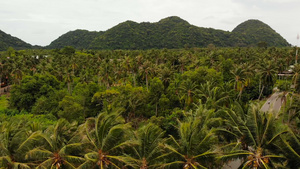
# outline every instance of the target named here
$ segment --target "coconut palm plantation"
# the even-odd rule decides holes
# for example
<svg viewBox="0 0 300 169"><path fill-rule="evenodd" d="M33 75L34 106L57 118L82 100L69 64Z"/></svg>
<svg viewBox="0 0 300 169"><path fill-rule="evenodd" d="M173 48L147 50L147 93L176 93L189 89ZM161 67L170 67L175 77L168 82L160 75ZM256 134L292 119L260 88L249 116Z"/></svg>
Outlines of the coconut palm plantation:
<svg viewBox="0 0 300 169"><path fill-rule="evenodd" d="M127 50L79 50L69 46L59 49L35 49L17 50L10 48L6 51L0 52L0 76L2 85L0 105L0 169L155 169L225 169L232 161L241 161L235 168L254 169L298 169L300 165L300 75L300 66L294 61L296 48L288 47L216 47L212 45L206 48ZM283 104L275 111L275 105L267 100L274 93L278 93L276 100ZM270 104L268 111L261 111L263 104ZM277 75L283 72L290 72L281 77Z"/></svg>

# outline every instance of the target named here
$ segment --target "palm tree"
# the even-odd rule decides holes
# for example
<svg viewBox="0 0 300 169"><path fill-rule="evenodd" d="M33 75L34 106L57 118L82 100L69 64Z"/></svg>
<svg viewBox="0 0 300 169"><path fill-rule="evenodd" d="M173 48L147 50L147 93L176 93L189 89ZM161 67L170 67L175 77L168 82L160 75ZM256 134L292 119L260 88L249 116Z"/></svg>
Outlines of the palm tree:
<svg viewBox="0 0 300 169"><path fill-rule="evenodd" d="M24 72L23 73L24 63L22 62L22 58L20 57L16 57L15 56L14 61L12 65L12 70L11 74L12 74L16 82L16 83L20 85L21 83L21 82Z"/></svg>
<svg viewBox="0 0 300 169"><path fill-rule="evenodd" d="M161 163L162 159L161 158L165 152L164 151L160 145L164 143L164 139L163 137L165 132L159 127L157 125L150 123L147 124L142 126L135 132L135 136L137 140L137 145L130 147L129 152L128 161L130 162L129 165L137 169L143 169L158 168L158 167Z"/></svg>
<svg viewBox="0 0 300 169"><path fill-rule="evenodd" d="M143 78L145 79L146 83L146 88L148 92L148 85L149 79L149 75L151 75L153 70L151 66L152 66L152 63L150 61L146 60L142 66L139 68L143 70L140 70L140 72L141 73Z"/></svg>
<svg viewBox="0 0 300 169"><path fill-rule="evenodd" d="M247 81L246 71L242 66L236 65L234 69L230 71L232 74L234 78L232 81L234 81L234 89L239 92L238 98L239 96L241 99L241 95Z"/></svg>
<svg viewBox="0 0 300 169"><path fill-rule="evenodd" d="M269 60L267 61L263 60L259 66L258 68L259 68L258 72L260 75L263 87L262 88L258 99L260 99L261 95L262 94L265 87L269 86L273 86L275 79L277 71L277 67L276 66L273 62Z"/></svg>
<svg viewBox="0 0 300 169"><path fill-rule="evenodd" d="M18 121L10 122L6 121L0 124L0 167L11 169L15 168L22 169L30 169L34 164L29 162L25 160L24 154L30 149L33 148L32 145L33 141L38 135L39 131L34 132L34 131L31 132L27 129L26 124L24 126L24 121Z"/></svg>
<svg viewBox="0 0 300 169"><path fill-rule="evenodd" d="M283 143L283 145L280 141L277 147L285 155L287 159L287 162L286 167L290 168L291 169L298 169L300 165L300 139L299 134L296 133L290 130L288 134L282 135L280 136Z"/></svg>
<svg viewBox="0 0 300 169"><path fill-rule="evenodd" d="M199 97L203 102L204 103L210 106L212 107L210 108L218 108L230 103L230 97L229 93L223 91L222 88L219 87L208 81L208 82L205 83L200 85L199 93L198 95Z"/></svg>
<svg viewBox="0 0 300 169"><path fill-rule="evenodd" d="M297 89L298 88L298 84L297 84L299 80L300 70L300 64L295 64L293 70L294 76L293 74L292 81L294 85L294 88Z"/></svg>
<svg viewBox="0 0 300 169"><path fill-rule="evenodd" d="M283 114L284 115L283 119L286 124L295 132L297 132L297 134L300 134L300 132L299 128L297 124L300 118L300 95L299 95L295 93L290 93L286 94L288 96L288 100L286 97L287 96L283 96L286 100L284 101L289 100L289 101L290 104L286 104L286 106L285 110Z"/></svg>
<svg viewBox="0 0 300 169"><path fill-rule="evenodd" d="M174 157L173 157L171 162L163 164L163 166L172 166L176 168L191 169L204 168L211 167L213 158L215 154L213 147L218 142L214 133L215 129L209 127L210 123L215 120L211 115L212 111L200 111L197 113L192 113L192 115L186 118L185 122L178 121L178 136L174 136L170 135L170 140L171 144L165 144L164 147L168 150L173 153Z"/></svg>
<svg viewBox="0 0 300 169"><path fill-rule="evenodd" d="M198 86L196 83L189 79L188 79L184 81L183 81L180 86L179 88L181 91L182 97L181 95L181 100L184 100L185 106L185 108L188 108L194 101L193 97L196 95L196 90Z"/></svg>
<svg viewBox="0 0 300 169"><path fill-rule="evenodd" d="M236 111L228 110L229 111L224 111L226 115L223 117L229 127L228 132L235 136L237 143L232 142L231 145L233 145L232 149L226 149L225 153L218 158L222 159L224 161L231 159L238 158L242 159L242 164L243 168L270 168L275 166L277 160L285 160L284 156L280 155L276 150L275 141L279 139L281 135L287 132L286 126L282 124L278 119L277 121L272 113L264 113L260 111L257 105L252 104L249 108L247 115L243 115L243 112L238 112L243 109L239 106L237 106Z"/></svg>
<svg viewBox="0 0 300 169"><path fill-rule="evenodd" d="M38 164L36 168L39 169L44 169L49 168L53 169L68 168L76 168L76 164L79 164L85 161L85 159L73 154L79 154L83 149L83 144L79 142L75 142L71 138L75 136L75 131L77 127L76 123L69 124L68 121L64 119L60 119L55 126L50 126L44 133L40 134L40 142L41 146L38 145L37 147L32 149L26 154L26 158L34 161Z"/></svg>
<svg viewBox="0 0 300 169"><path fill-rule="evenodd" d="M67 84L69 94L72 95L72 87L73 77L74 77L72 73L71 74L71 69L66 68L64 73L65 73L64 77Z"/></svg>
<svg viewBox="0 0 300 169"><path fill-rule="evenodd" d="M121 149L129 145L133 145L133 141L124 137L132 135L129 133L130 125L129 123L125 124L124 125L125 121L116 110L115 112L105 112L101 113L95 118L90 118L86 119L85 126L85 132L87 136L87 140L90 147L87 152L84 156L86 160L83 164L78 167L79 169L92 168L111 168L109 167L118 168L122 168L119 166L123 165L119 162L126 162L124 155L123 157Z"/></svg>
<svg viewBox="0 0 300 169"><path fill-rule="evenodd" d="M171 80L172 74L173 74L172 70L167 67L163 67L165 68L159 69L160 71L159 75L162 82L163 82L165 90L166 88L167 90L167 86L168 87Z"/></svg>

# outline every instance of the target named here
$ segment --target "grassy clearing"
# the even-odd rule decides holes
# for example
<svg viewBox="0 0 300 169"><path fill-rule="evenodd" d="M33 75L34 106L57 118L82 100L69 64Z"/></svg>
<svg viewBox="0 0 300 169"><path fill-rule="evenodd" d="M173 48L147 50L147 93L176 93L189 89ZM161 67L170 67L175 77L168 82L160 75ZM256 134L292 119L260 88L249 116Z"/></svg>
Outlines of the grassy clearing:
<svg viewBox="0 0 300 169"><path fill-rule="evenodd" d="M5 95L1 95L3 96L0 96L0 111L6 109L8 106L8 101Z"/></svg>

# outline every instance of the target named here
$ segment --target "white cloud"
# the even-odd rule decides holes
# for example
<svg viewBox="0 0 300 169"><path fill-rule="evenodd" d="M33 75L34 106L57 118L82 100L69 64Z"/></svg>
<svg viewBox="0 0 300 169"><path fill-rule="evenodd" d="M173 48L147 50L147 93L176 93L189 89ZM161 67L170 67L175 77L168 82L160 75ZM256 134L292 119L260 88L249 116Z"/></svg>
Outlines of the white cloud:
<svg viewBox="0 0 300 169"><path fill-rule="evenodd" d="M236 26L240 23L251 18L259 19L268 24L287 39L291 43L295 43L293 35L299 32L300 24L297 20L299 15L298 8L300 5L300 1L296 0L223 0L148 0L50 0L8 0L0 2L0 29L8 33L18 37L32 44L47 45L52 41L68 31L78 29L85 29L93 31L106 30L121 22L128 20L139 22L147 21L156 22L163 18L170 16L178 16L186 20L193 25L204 27L209 27L231 31Z"/></svg>

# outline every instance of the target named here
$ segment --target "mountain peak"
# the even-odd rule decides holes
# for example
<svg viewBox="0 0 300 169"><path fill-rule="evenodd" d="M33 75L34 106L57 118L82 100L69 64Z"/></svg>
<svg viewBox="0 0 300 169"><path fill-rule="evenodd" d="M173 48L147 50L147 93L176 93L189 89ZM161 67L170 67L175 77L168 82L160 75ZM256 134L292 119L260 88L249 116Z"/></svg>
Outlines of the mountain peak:
<svg viewBox="0 0 300 169"><path fill-rule="evenodd" d="M171 24L177 24L181 23L186 24L190 24L185 20L184 20L181 18L177 16L171 16L160 20L158 23Z"/></svg>
<svg viewBox="0 0 300 169"><path fill-rule="evenodd" d="M279 34L268 25L261 21L256 19L250 19L240 24L235 28L234 28L232 32L236 34L239 34L239 37L242 37L246 39L247 44L244 45L247 45L261 42L265 42L270 46L290 46L290 44Z"/></svg>
<svg viewBox="0 0 300 169"><path fill-rule="evenodd" d="M241 23L242 24L240 24L235 28L234 28L232 32L242 32L246 30L247 29L255 29L255 30L263 28L269 29L273 29L270 26L259 20L255 19L250 19L246 21Z"/></svg>

